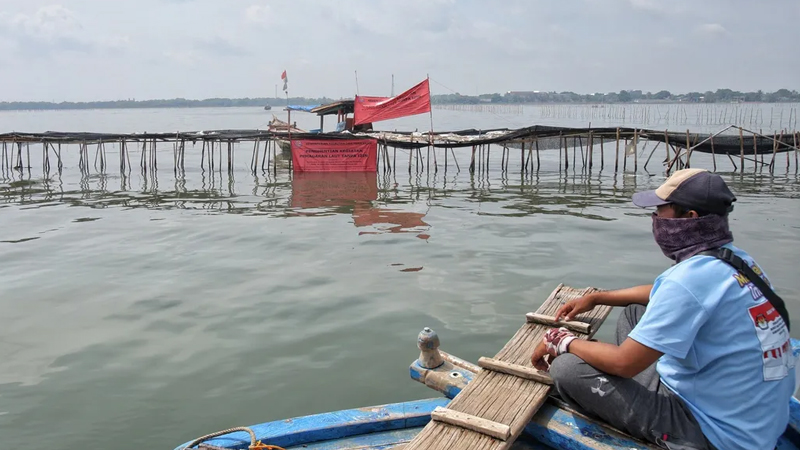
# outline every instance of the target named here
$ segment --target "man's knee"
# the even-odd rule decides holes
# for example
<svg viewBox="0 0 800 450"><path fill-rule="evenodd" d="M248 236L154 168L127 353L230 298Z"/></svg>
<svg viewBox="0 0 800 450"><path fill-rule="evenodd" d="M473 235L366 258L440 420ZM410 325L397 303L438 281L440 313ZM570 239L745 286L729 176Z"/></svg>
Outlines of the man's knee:
<svg viewBox="0 0 800 450"><path fill-rule="evenodd" d="M549 372L556 386L559 390L570 385L579 378L581 373L580 366L585 363L582 359L570 353L566 353L557 357L550 366Z"/></svg>
<svg viewBox="0 0 800 450"><path fill-rule="evenodd" d="M639 304L633 303L635 304L630 304L625 307L624 312L625 315L630 318L637 322L643 315L646 310L645 305Z"/></svg>

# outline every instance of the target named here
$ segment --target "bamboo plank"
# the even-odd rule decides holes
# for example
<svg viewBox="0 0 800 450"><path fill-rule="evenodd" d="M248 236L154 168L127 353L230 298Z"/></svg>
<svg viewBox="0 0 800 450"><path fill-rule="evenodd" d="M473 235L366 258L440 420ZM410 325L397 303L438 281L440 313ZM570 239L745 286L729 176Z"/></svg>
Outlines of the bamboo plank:
<svg viewBox="0 0 800 450"><path fill-rule="evenodd" d="M526 318L529 323L533 323L550 326L551 327L564 327L572 331L588 334L591 330L591 325L585 322L575 321L557 321L554 316L545 315L534 313L526 313Z"/></svg>
<svg viewBox="0 0 800 450"><path fill-rule="evenodd" d="M537 381L544 384L552 385L553 381L549 374L538 370L534 368L508 363L490 358L482 357L478 360L478 364L481 368L519 377L525 379Z"/></svg>
<svg viewBox="0 0 800 450"><path fill-rule="evenodd" d="M552 386L533 379L519 376L540 372L532 367L530 360L531 351L550 327L546 325L526 322L493 358L481 358L478 364L488 370L481 370L467 387L449 403L448 410L493 423L508 426L510 431L508 438L504 440L465 428L436 420L432 421L406 446L406 450L481 449L492 450L507 450L521 433L547 398ZM593 288L575 289L566 287L562 284L557 287L534 314L552 317L564 302L598 290ZM602 306L577 316L574 321L589 324L588 333L576 333L579 339L590 339L608 315L612 307Z"/></svg>
<svg viewBox="0 0 800 450"><path fill-rule="evenodd" d="M504 441L508 439L510 435L510 426L494 422L478 417L456 411L441 407L436 407L431 414L431 419L435 421L442 422L468 429L486 435L491 436Z"/></svg>

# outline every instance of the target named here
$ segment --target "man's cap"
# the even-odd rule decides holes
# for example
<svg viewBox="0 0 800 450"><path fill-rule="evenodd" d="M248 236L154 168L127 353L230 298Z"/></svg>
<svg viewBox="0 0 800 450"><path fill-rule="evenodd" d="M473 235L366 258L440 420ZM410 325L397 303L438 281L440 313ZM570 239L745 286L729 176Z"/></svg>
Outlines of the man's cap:
<svg viewBox="0 0 800 450"><path fill-rule="evenodd" d="M660 206L667 204L675 204L689 210L695 210L701 213L708 213L724 215L732 210L732 205L736 198L725 182L719 175L711 173L704 169L685 169L674 172L657 190L634 193L632 200L635 205L643 208Z"/></svg>

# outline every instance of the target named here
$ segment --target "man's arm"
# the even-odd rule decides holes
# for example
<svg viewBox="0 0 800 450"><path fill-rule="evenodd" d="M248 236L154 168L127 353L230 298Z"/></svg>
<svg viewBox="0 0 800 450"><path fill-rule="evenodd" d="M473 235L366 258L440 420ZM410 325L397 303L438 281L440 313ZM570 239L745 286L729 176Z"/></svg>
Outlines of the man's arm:
<svg viewBox="0 0 800 450"><path fill-rule="evenodd" d="M649 301L649 296L652 289L653 285L644 285L612 291L604 291L592 293L571 301L561 306L556 313L556 320L571 320L577 315L584 312L590 311L597 305L622 306L626 306L630 304L638 304L647 305Z"/></svg>
<svg viewBox="0 0 800 450"><path fill-rule="evenodd" d="M570 343L568 352L577 356L593 367L603 372L625 378L632 378L640 373L659 359L663 353L641 344L628 337L620 346L600 342L588 341L577 339Z"/></svg>
<svg viewBox="0 0 800 450"><path fill-rule="evenodd" d="M628 338L619 346L600 342L588 341L576 339L569 345L569 352L576 355L595 368L603 372L625 378L632 378L640 373L660 358L664 354ZM592 293L594 305L604 305L624 307L630 304L638 304L647 305L653 285L651 284L617 290Z"/></svg>
<svg viewBox="0 0 800 450"><path fill-rule="evenodd" d="M630 304L637 304L648 305L649 298L653 285L649 284L628 288L610 291L599 292L592 294L596 299L596 304L614 306L626 306Z"/></svg>

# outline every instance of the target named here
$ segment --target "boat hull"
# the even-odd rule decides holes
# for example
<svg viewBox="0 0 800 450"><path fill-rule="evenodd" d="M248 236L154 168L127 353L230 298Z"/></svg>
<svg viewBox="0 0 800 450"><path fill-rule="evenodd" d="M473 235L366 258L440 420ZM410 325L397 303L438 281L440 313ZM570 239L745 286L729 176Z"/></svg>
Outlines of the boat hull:
<svg viewBox="0 0 800 450"><path fill-rule="evenodd" d="M431 419L431 412L437 407L445 407L474 377L476 368L470 363L446 354L447 364L434 370L422 368L415 360L410 369L412 378L444 394L444 397L427 399L318 414L259 424L250 427L257 439L266 444L279 446L286 449L341 450L391 449L409 442ZM607 426L586 417L553 398L549 398L526 427L522 436L513 448L537 450L634 450L655 449L655 447L633 439ZM786 431L778 441L777 450L800 450L800 403L795 397L790 400L790 420ZM236 432L204 442L211 445L228 449L246 449L250 444L250 435L244 432ZM792 339L792 346L796 358L800 354L800 341ZM189 441L174 449L183 450Z"/></svg>

